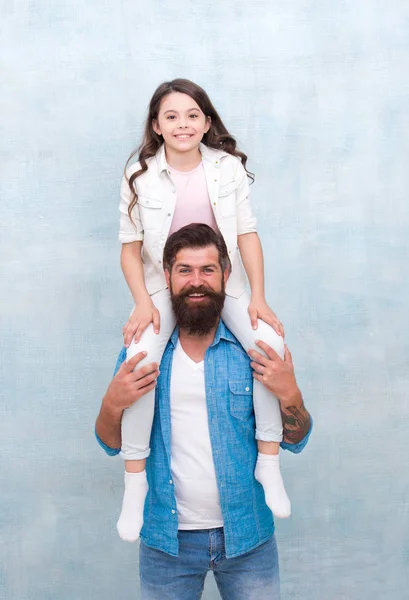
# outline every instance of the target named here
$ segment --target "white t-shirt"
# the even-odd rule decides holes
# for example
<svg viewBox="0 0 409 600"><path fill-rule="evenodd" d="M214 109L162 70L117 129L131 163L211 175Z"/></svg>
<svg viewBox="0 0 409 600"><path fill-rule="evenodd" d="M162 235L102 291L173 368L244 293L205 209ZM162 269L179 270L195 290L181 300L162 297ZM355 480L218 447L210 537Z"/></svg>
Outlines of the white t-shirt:
<svg viewBox="0 0 409 600"><path fill-rule="evenodd" d="M210 202L203 165L203 161L193 170L186 172L179 171L169 167L169 171L176 188L177 194L177 200L169 234L170 235L184 226L193 223L204 223L216 230L217 226L215 218Z"/></svg>
<svg viewBox="0 0 409 600"><path fill-rule="evenodd" d="M223 526L223 522L210 440L204 378L204 362L196 363L189 358L178 341L173 356L170 397L171 419L171 468L178 512L178 528L183 530L198 529L208 529Z"/></svg>

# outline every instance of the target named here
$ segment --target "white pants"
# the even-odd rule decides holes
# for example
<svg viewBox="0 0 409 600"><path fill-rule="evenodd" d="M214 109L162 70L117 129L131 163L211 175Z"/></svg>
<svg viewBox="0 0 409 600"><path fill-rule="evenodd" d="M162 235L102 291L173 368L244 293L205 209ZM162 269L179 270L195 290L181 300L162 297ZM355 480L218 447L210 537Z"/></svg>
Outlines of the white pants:
<svg viewBox="0 0 409 600"><path fill-rule="evenodd" d="M246 351L250 349L255 349L262 352L255 342L258 338L270 345L283 359L284 355L284 343L282 338L268 325L259 319L257 330L253 330L247 308L251 300L244 292L238 299L226 295L222 318L225 324L239 341ZM141 398L132 406L124 411L122 419L122 443L121 456L127 460L139 460L148 457L150 452L149 446L155 401L155 388ZM175 319L171 304L169 290L165 289L150 296L160 315L160 334L154 334L152 323L143 333L140 340L136 345L133 340L127 352L127 361L140 351L147 351L147 356L138 364L136 368L152 362L160 363L164 351L175 326ZM254 379L253 400L256 423L256 440L282 442L282 423L279 400L261 383Z"/></svg>

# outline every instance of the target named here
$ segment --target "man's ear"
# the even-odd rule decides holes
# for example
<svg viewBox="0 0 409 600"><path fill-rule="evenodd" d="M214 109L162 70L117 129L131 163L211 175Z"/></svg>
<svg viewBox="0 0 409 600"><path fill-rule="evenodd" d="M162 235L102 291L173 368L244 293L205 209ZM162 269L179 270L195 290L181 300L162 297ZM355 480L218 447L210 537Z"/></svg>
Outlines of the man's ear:
<svg viewBox="0 0 409 600"><path fill-rule="evenodd" d="M166 282L169 289L170 289L170 273L168 269L166 268L164 271Z"/></svg>
<svg viewBox="0 0 409 600"><path fill-rule="evenodd" d="M161 132L160 128L156 119L153 119L152 122L152 127L156 134L158 135L162 135Z"/></svg>
<svg viewBox="0 0 409 600"><path fill-rule="evenodd" d="M230 275L229 269L226 268L223 274L224 285L225 283L225 286Z"/></svg>

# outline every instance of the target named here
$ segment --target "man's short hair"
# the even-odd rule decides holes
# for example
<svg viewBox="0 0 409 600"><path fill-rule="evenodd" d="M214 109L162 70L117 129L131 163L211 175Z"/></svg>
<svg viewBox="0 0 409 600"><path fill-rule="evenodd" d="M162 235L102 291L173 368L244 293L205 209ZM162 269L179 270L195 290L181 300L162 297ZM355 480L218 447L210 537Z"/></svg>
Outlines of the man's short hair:
<svg viewBox="0 0 409 600"><path fill-rule="evenodd" d="M231 273L231 263L223 236L206 224L200 223L192 223L183 227L172 234L168 238L164 248L163 259L163 267L170 272L175 261L177 253L181 250L187 248L203 248L209 246L215 246L219 254L219 264L223 273L226 269Z"/></svg>

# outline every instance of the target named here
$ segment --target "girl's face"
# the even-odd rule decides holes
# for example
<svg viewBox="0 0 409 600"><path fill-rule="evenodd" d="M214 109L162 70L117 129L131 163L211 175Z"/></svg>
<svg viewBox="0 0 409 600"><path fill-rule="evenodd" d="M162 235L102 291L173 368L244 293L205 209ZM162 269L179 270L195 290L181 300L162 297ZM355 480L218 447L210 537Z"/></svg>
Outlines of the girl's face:
<svg viewBox="0 0 409 600"><path fill-rule="evenodd" d="M172 92L163 99L160 106L158 118L152 121L152 127L156 133L163 136L164 142L167 147L177 152L188 152L198 147L205 133L209 130L211 122L210 118L205 115L197 104L189 95L177 92Z"/></svg>

